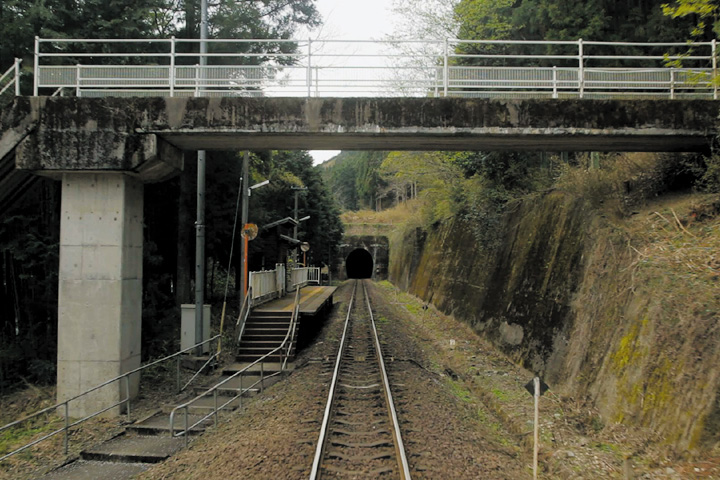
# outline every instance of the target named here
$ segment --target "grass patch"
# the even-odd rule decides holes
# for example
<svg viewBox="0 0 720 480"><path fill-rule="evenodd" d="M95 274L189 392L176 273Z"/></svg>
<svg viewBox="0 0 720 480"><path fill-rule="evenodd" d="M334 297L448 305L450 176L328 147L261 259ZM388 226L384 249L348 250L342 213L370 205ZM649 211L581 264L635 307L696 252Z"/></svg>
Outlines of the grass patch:
<svg viewBox="0 0 720 480"><path fill-rule="evenodd" d="M460 382L449 379L448 381L452 394L463 402L468 403L472 402L472 396L469 390Z"/></svg>

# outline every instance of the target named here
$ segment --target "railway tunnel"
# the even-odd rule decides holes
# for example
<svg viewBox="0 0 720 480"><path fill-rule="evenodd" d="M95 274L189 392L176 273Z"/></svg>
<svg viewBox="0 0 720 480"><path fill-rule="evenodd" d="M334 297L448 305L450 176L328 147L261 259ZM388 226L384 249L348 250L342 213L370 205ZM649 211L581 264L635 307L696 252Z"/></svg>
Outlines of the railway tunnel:
<svg viewBox="0 0 720 480"><path fill-rule="evenodd" d="M389 257L389 241L387 237L383 236L363 235L365 236L345 236L340 246L338 258L335 262L338 266L337 277L341 280L352 278L362 279L369 278L376 280L387 280Z"/></svg>

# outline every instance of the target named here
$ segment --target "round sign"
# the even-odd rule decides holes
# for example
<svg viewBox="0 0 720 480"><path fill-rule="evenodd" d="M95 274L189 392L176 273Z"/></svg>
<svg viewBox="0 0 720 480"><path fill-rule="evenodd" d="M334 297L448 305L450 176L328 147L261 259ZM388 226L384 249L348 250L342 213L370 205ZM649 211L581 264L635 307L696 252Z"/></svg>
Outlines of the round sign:
<svg viewBox="0 0 720 480"><path fill-rule="evenodd" d="M250 223L246 224L243 229L242 234L242 235L248 237L248 240L252 240L255 239L258 233L258 229L257 225Z"/></svg>
<svg viewBox="0 0 720 480"><path fill-rule="evenodd" d="M306 252L310 250L310 246L309 243L305 242L303 242L300 246L301 251Z"/></svg>

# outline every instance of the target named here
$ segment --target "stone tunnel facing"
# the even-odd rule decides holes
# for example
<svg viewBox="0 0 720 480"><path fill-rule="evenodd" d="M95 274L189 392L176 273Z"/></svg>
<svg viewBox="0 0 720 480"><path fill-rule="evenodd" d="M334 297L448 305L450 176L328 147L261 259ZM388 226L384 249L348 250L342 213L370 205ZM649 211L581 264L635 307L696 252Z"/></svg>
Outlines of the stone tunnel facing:
<svg viewBox="0 0 720 480"><path fill-rule="evenodd" d="M348 278L360 279L367 278L371 278L373 273L374 263L372 255L365 249L358 248L350 252L346 260L346 273Z"/></svg>

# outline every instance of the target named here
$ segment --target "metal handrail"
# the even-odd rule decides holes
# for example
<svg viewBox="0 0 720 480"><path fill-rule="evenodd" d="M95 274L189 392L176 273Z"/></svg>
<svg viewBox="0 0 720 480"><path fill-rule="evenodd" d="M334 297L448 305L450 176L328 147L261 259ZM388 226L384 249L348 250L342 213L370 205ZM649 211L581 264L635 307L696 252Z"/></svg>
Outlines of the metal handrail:
<svg viewBox="0 0 720 480"><path fill-rule="evenodd" d="M14 86L15 92L14 91L15 96L20 96L20 64L22 63L22 59L16 57L13 64L0 78L0 95L4 94L9 88ZM3 82L8 82L3 86Z"/></svg>
<svg viewBox="0 0 720 480"><path fill-rule="evenodd" d="M190 347L137 368L107 381L71 398L41 410L35 413L10 423L0 428L0 433L46 413L62 408L64 412L65 423L63 427L0 457L0 462L62 432L64 432L64 454L67 455L69 446L69 429L116 407L125 405L127 420L130 421L131 410L130 385L130 376L139 373L148 368L157 365L173 358L177 358L177 376L176 380L179 388L180 355L219 339L221 335L217 335L209 339ZM124 380L126 398L74 422L69 421L69 403L120 380Z"/></svg>
<svg viewBox="0 0 720 480"><path fill-rule="evenodd" d="M252 286L248 286L248 291L241 307L236 324L236 331L238 332L236 336L236 342L233 349L240 343L252 306L252 294L253 290Z"/></svg>
<svg viewBox="0 0 720 480"><path fill-rule="evenodd" d="M195 397L191 400L175 407L170 413L169 422L169 431L172 438L184 436L186 447L189 442L188 436L190 431L204 422L212 416L216 426L218 423L218 413L237 399L240 403L239 409L242 405L242 395L253 389L259 384L262 393L265 379L280 375L285 371L292 349L292 342L294 341L299 310L299 290L295 296L293 312L288 330L281 344L271 351ZM189 409L192 405L211 394L213 395L214 403L212 411L201 418L191 425L189 423ZM218 390L223 386L239 376L239 387L236 389L238 393L221 405L218 404ZM279 351L281 356L280 371L269 375L265 376L263 367L265 360ZM242 385L242 377L250 368L260 364L260 379L245 389ZM175 434L175 415L180 410L184 411L184 428L179 433Z"/></svg>
<svg viewBox="0 0 720 480"><path fill-rule="evenodd" d="M691 78L673 79L673 70L665 64L670 60L683 60L689 67L674 70L680 72L704 71L710 79L717 75L717 42L633 42L522 40L406 40L400 41L257 39L214 39L207 42L212 45L226 45L225 51L210 51L203 57L233 63L231 59L243 60L227 65L182 65L190 58L197 58L197 52L179 52L176 45L197 43L195 39L112 40L94 39L38 39L35 44L35 95L40 88L75 87L78 95L154 95L191 96L200 88L206 96L254 96L258 95L305 96L409 95L414 96L524 96L556 96L559 88L564 96L584 97L589 87L595 89L591 96L606 98L621 96L640 90L661 89L664 96L674 99L679 88L693 90L692 95L717 96L717 87L711 82ZM464 63L525 64L505 77L488 81L484 79L463 79L458 77L476 67ZM159 52L130 53L115 51L90 51L96 44L149 43L160 45ZM227 51L234 46L248 44L293 44L298 46L296 53ZM575 78L556 80L536 78L556 61ZM631 78L624 74L648 70L648 65L655 65L651 72L665 76L662 81ZM86 58L94 60L124 58L123 65L78 65L77 60ZM527 52L540 46L559 46L566 51L534 54ZM660 54L663 49L686 49L692 47L699 53L684 55L674 53ZM601 86L592 87L592 76L600 73L605 76ZM42 46L63 43L63 52L50 51ZM266 60L262 65L247 65L248 61L257 58ZM463 45L472 47L472 53L460 51ZM608 69L613 65L631 65L616 70ZM52 59L54 65L42 65L43 59ZM504 81L509 91L497 91ZM340 51L345 45L352 53ZM84 48L75 48L72 44L82 44ZM499 71L510 68L492 66Z"/></svg>

